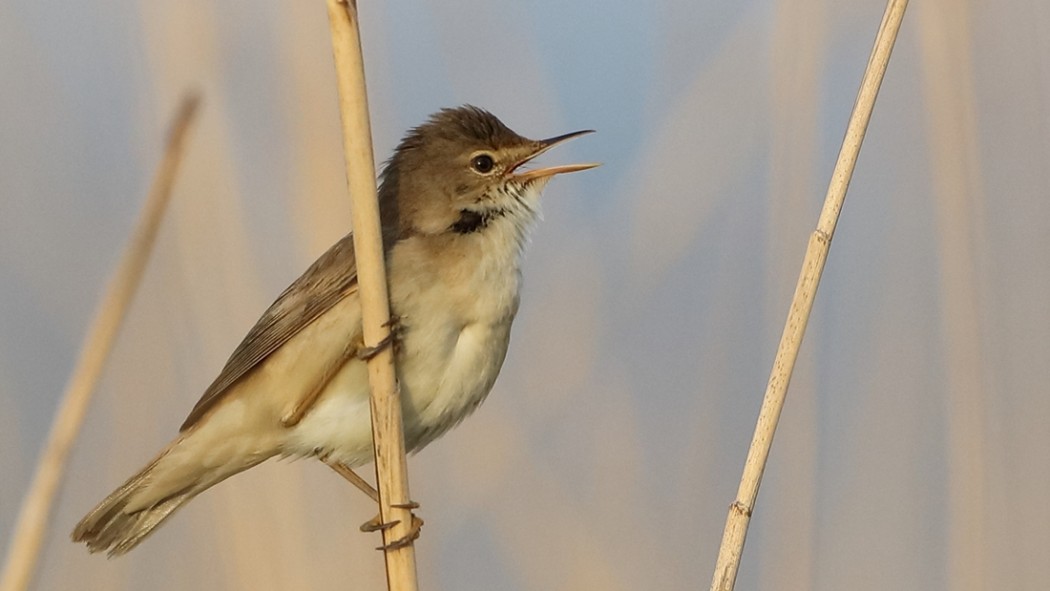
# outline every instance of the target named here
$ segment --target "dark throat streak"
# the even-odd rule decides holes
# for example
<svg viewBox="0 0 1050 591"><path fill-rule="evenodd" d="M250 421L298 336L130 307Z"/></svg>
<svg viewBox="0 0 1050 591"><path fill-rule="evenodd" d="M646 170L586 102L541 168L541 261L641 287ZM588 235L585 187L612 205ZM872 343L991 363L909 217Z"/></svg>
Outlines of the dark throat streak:
<svg viewBox="0 0 1050 591"><path fill-rule="evenodd" d="M486 228L492 221L501 217L509 213L506 209L498 209L486 210L482 212L464 209L460 211L460 218L449 228L454 232L460 234L470 234Z"/></svg>

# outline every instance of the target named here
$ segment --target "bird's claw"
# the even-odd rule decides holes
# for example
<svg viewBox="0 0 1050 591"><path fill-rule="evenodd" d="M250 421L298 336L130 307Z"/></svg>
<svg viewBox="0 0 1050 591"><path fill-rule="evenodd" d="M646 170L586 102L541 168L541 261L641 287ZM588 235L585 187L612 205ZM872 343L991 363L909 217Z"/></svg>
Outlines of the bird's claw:
<svg viewBox="0 0 1050 591"><path fill-rule="evenodd" d="M392 345L396 346L401 336L402 328L400 316L395 315L391 315L390 319L382 325L391 331L378 343L374 346L369 347L365 346L359 349L356 355L358 359L365 361L369 361L381 352Z"/></svg>
<svg viewBox="0 0 1050 591"><path fill-rule="evenodd" d="M400 520L396 520L389 522L383 522L380 514L377 514L375 517L363 523L360 527L360 531L367 533L371 533L379 531L384 531L400 523Z"/></svg>
<svg viewBox="0 0 1050 591"><path fill-rule="evenodd" d="M411 525L408 533L400 538L389 543L375 548L381 551L397 549L410 545L419 538L424 521L414 514L411 514ZM380 514L371 519L360 526L360 531L368 533L379 531L382 532L401 523L401 520L394 520L390 522L383 522ZM414 502L399 504L392 504L391 506L397 508L410 509L415 509L419 507L419 503Z"/></svg>
<svg viewBox="0 0 1050 591"><path fill-rule="evenodd" d="M411 545L414 541L420 537L421 529L424 523L422 519L412 514L412 520L409 532L405 536L377 548L377 550L383 551L397 549ZM399 524L399 521L394 522Z"/></svg>

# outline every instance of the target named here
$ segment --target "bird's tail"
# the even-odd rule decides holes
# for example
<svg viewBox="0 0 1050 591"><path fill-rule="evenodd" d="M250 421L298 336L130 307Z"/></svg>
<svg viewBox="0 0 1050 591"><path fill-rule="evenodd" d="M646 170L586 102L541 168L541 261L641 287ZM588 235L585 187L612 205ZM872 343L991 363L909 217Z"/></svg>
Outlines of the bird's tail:
<svg viewBox="0 0 1050 591"><path fill-rule="evenodd" d="M185 447L181 444L190 443L183 436L170 445L154 460L108 496L79 522L72 533L72 541L85 543L91 552L107 551L110 557L122 555L134 548L183 505L208 488L230 476L262 461L265 457L246 462L227 463L205 467Z"/></svg>
<svg viewBox="0 0 1050 591"><path fill-rule="evenodd" d="M73 541L86 543L91 553L107 550L111 557L121 555L131 550L178 509L202 490L189 481L185 487L159 495L155 493L150 496L161 496L156 501L143 506L139 498L153 487L160 464L165 460L176 443L167 449L151 463L110 494L79 522L72 533Z"/></svg>

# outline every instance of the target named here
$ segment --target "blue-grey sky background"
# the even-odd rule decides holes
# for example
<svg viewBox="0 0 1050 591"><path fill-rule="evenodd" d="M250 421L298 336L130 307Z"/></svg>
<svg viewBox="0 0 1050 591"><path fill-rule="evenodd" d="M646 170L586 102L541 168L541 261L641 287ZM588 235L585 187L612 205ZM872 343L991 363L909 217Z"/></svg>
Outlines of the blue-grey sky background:
<svg viewBox="0 0 1050 591"><path fill-rule="evenodd" d="M412 488L427 524L417 550L423 589L673 589L706 588L790 298L884 5L879 2L601 2L418 1L360 4L377 162L384 161L403 132L441 107L470 103L489 109L522 135L544 137L582 128L599 130L547 156L548 162L601 161L604 167L552 182L526 263L526 289L507 363L492 395L475 416L410 461ZM124 246L160 156L166 126L183 91L197 88L205 100L154 255L89 412L56 512L37 579L37 589L373 589L384 585L374 539L355 530L375 512L366 499L314 462L270 462L206 492L128 557L108 562L67 541L80 516L164 446L241 337L273 298L349 226L327 20L323 3L114 1L53 4L10 0L0 4L0 525L1 552L88 322ZM1050 265L1050 190L1050 5L1040 0L928 0L909 8L840 222L745 549L739 589L1033 589L1050 582L1050 398Z"/></svg>

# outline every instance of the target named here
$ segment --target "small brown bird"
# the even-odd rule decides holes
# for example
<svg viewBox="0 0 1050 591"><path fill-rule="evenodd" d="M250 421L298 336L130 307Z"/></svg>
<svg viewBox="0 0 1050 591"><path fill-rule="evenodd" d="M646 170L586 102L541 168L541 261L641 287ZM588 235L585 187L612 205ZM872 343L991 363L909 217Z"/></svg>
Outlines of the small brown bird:
<svg viewBox="0 0 1050 591"><path fill-rule="evenodd" d="M577 164L527 170L524 165L556 145L590 131L579 131L540 141L522 138L485 110L468 106L442 110L406 135L382 171L379 195L392 312L399 320L396 356L407 450L416 452L468 416L488 396L507 353L511 325L519 306L521 260L529 229L538 214L540 193L554 175L593 168L598 164ZM72 532L73 541L84 542L92 552L108 550L110 556L126 554L183 505L208 488L273 456L324 457L355 468L373 460L368 389L355 258L349 234L328 250L272 304L240 344L180 428L180 433L156 458L88 513Z"/></svg>

